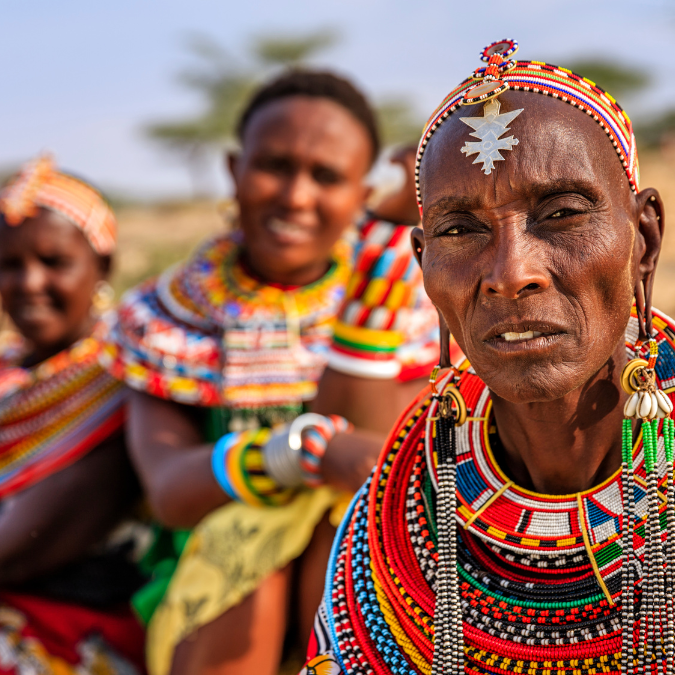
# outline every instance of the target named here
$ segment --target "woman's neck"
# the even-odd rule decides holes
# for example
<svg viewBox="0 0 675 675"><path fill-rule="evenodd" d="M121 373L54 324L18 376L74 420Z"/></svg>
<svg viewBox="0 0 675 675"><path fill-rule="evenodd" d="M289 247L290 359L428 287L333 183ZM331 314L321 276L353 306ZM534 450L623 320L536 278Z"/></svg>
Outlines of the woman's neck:
<svg viewBox="0 0 675 675"><path fill-rule="evenodd" d="M91 334L96 321L95 317L88 317L82 324L74 329L60 340L56 342L44 344L33 344L30 352L23 360L23 367L32 367L44 361L69 348L75 343Z"/></svg>
<svg viewBox="0 0 675 675"><path fill-rule="evenodd" d="M497 452L497 459L506 474L520 486L544 494L571 494L590 489L609 477L621 466L621 453L623 408L626 398L620 386L620 375L626 360L625 347L620 343L611 359L586 385L555 401L525 404L515 404L492 395L494 413L501 446Z"/></svg>
<svg viewBox="0 0 675 675"><path fill-rule="evenodd" d="M247 273L256 279L266 284L277 286L287 289L291 289L309 285L319 280L327 273L331 265L331 261L314 261L306 266L283 273L277 273L272 275L266 270L259 269L244 248L241 252L240 262Z"/></svg>

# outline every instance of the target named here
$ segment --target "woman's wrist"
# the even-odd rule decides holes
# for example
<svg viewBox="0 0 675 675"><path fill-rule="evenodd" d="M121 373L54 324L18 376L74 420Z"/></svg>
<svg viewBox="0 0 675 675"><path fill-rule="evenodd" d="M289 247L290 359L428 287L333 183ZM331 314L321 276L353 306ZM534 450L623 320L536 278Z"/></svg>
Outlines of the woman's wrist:
<svg viewBox="0 0 675 675"><path fill-rule="evenodd" d="M346 419L335 415L326 416L309 413L299 416L290 424L274 432L267 429L228 433L215 443L211 457L211 466L214 477L220 487L231 499L255 505L279 505L289 500L295 489L305 486L314 488L323 484L321 465L328 443L337 433L351 432L352 426Z"/></svg>

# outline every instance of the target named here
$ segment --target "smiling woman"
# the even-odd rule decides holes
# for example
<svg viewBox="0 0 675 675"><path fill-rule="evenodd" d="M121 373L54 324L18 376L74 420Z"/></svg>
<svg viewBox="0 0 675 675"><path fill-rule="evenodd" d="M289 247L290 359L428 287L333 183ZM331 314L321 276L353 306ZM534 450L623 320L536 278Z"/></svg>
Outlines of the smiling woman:
<svg viewBox="0 0 675 675"><path fill-rule="evenodd" d="M304 673L527 673L675 672L675 615L672 601L675 566L672 393L675 382L675 327L669 318L651 309L651 290L664 228L663 207L655 189L640 188L634 137L628 117L607 93L571 72L544 63L509 60L518 44L506 39L487 47L482 55L486 65L452 91L430 119L418 151L418 200L424 224L413 236L428 295L439 309L446 345L450 331L467 357L439 374L393 430L374 473L356 497L335 542L326 587Z"/></svg>
<svg viewBox="0 0 675 675"><path fill-rule="evenodd" d="M0 291L3 307L19 332L0 343L0 673L11 675L36 672L90 675L104 668L108 673L143 673L143 630L129 609L128 599L143 581L132 560L133 542L111 533L122 520L129 517L139 490L127 457L122 433L127 390L107 374L97 361L101 350L99 312L111 299L106 281L115 244L115 217L101 196L90 185L57 171L47 157L28 164L0 193Z"/></svg>
<svg viewBox="0 0 675 675"><path fill-rule="evenodd" d="M273 675L277 672L285 636L290 647L308 636L319 600L333 531L328 515L338 519L345 494L356 490L371 470L384 436L407 401L405 391L422 388L414 379L430 373L437 348L435 311L423 293L421 272L409 245L411 227L366 216L355 228L369 191L364 181L379 148L373 114L363 96L350 83L329 73L289 72L262 87L241 117L241 152L229 158L240 214L233 230L205 244L192 259L132 291L121 303L106 355L110 371L134 388L129 427L130 449L156 516L165 527L149 559L157 573L152 583L137 596L136 608L148 622L148 664L151 675L250 672ZM326 364L332 367L326 388L347 393L342 399L316 397Z"/></svg>

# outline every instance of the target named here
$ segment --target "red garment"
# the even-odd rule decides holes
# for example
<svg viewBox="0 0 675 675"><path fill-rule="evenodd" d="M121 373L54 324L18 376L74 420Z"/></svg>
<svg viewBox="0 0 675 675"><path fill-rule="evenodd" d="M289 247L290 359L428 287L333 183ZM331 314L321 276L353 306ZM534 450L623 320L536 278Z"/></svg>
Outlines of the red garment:
<svg viewBox="0 0 675 675"><path fill-rule="evenodd" d="M42 672L58 675L92 675L104 672L116 675L141 675L145 673L144 658L144 632L129 607L103 611L28 595L1 592L0 597L0 675L20 675L26 672Z"/></svg>

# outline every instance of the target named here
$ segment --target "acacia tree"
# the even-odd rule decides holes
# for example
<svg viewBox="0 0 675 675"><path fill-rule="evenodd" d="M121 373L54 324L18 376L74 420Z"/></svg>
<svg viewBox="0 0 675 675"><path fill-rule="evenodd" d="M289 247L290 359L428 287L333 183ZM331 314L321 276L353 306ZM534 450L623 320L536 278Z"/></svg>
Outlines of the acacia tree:
<svg viewBox="0 0 675 675"><path fill-rule="evenodd" d="M181 84L199 93L203 100L203 108L200 114L184 120L153 123L144 130L150 138L184 158L191 173L196 194L204 192L205 179L214 152L219 152L234 141L237 120L251 94L260 83L276 71L307 65L315 56L338 42L338 37L333 31L323 30L304 35L276 36L260 36L252 40L243 59L235 57L209 36L198 34L191 36L187 43L188 50L197 63L193 67L179 74L178 79ZM382 100L377 107L384 145L416 141L422 125L405 98L401 96Z"/></svg>

